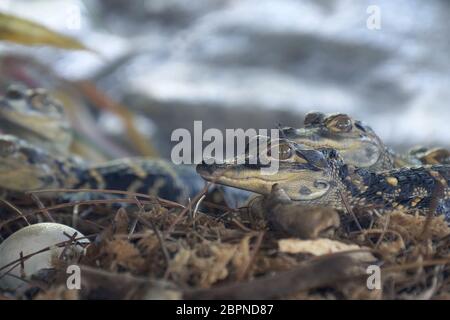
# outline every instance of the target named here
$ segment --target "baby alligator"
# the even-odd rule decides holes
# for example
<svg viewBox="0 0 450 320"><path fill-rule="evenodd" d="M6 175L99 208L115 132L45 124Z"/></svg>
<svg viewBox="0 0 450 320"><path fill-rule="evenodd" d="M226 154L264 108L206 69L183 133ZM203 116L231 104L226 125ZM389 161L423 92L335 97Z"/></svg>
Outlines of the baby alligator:
<svg viewBox="0 0 450 320"><path fill-rule="evenodd" d="M372 128L360 121L352 119L350 116L340 113L326 115L320 112L311 112L306 115L304 123L304 128L299 129L287 127L280 129L280 136L315 149L320 148L329 148L336 149L340 154L346 163L361 168L366 168L374 171L426 164L450 164L450 151L442 148L416 148L411 150L405 155L401 155L397 154L384 145L384 144Z"/></svg>
<svg viewBox="0 0 450 320"><path fill-rule="evenodd" d="M0 135L0 185L3 190L12 193L43 189L79 188L94 189L114 189L160 196L172 200L187 199L186 188L182 181L173 169L163 160L150 160L142 158L122 159L108 162L102 165L90 166L73 158L58 158L11 135Z"/></svg>
<svg viewBox="0 0 450 320"><path fill-rule="evenodd" d="M376 210L380 213L400 209L411 212L427 213L434 198L437 198L436 213L444 215L447 221L450 221L450 196L448 184L450 180L450 165L431 165L418 167L404 168L382 171L375 171L364 168L359 168L346 164L336 150L328 148L316 149L285 139L270 142L272 152L268 153L267 148L260 151L260 157L267 154L274 160L279 159L279 171L274 174L262 174L261 169L265 166L259 162L251 165L248 160L243 164L237 164L236 160L223 164L202 164L197 166L197 171L204 179L221 184L255 192L264 195L270 195L274 186L283 191L284 195L293 202L308 207L332 207L339 210L352 209L367 209ZM278 154L274 155L273 148L279 150Z"/></svg>
<svg viewBox="0 0 450 320"><path fill-rule="evenodd" d="M0 189L3 194L18 193L31 190L53 188L73 188L112 189L156 195L171 200L183 202L203 188L204 182L195 172L194 168L175 166L167 161L156 159L133 158L110 161L99 165L92 165L71 154L70 149L72 138L72 132L63 106L53 99L42 89L35 89L29 90L19 87L11 86L0 100Z"/></svg>

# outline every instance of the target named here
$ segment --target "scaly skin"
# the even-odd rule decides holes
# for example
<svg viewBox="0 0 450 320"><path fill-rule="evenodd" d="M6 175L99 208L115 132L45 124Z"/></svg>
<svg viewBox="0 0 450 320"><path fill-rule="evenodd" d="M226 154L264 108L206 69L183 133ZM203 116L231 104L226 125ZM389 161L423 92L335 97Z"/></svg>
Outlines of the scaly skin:
<svg viewBox="0 0 450 320"><path fill-rule="evenodd" d="M7 134L15 136L53 154L58 155L67 156L69 152L69 148L72 141L72 134L69 122L64 112L63 106L58 102L50 97L44 89L37 89L31 90L16 86L10 86L4 97L0 99L0 134Z"/></svg>
<svg viewBox="0 0 450 320"><path fill-rule="evenodd" d="M288 127L280 129L280 136L293 141L316 149L323 148L331 148L337 150L347 164L376 171L426 164L450 164L450 151L442 148L427 149L422 147L413 149L406 155L400 155L387 148L372 128L360 121L356 120L345 114L326 114L319 112L311 112L306 115L304 123L305 128L297 129Z"/></svg>
<svg viewBox="0 0 450 320"><path fill-rule="evenodd" d="M19 193L32 190L69 188L106 189L143 193L183 203L203 189L204 181L198 176L193 168L186 166L178 166L162 159L134 158L118 159L100 164L92 165L75 156L70 153L70 144L72 140L72 131L62 106L42 89L27 89L11 86L4 97L0 99L0 192L4 194ZM210 197L216 201L224 196L224 201L232 203L243 201L249 195L234 189L222 190L216 189L210 190L216 193Z"/></svg>
<svg viewBox="0 0 450 320"><path fill-rule="evenodd" d="M91 165L70 154L69 149L72 138L72 132L62 106L48 95L43 89L37 89L29 90L14 86L9 88L5 96L0 99L0 192L5 193L14 193L40 189L73 188L112 189L143 193L181 202L198 192L203 186L203 182L194 171L189 168L181 169L163 160L137 158L123 159L107 162L99 165Z"/></svg>
<svg viewBox="0 0 450 320"><path fill-rule="evenodd" d="M121 159L100 165L91 166L74 158L62 158L56 157L41 149L35 147L16 137L8 135L0 135L0 189L8 193L20 193L26 191L45 189L59 189L64 188L77 189L81 188L92 189L104 189L121 190L157 196L171 200L182 201L188 197L186 182L179 178L174 167L171 167L165 160L151 160L140 158Z"/></svg>
<svg viewBox="0 0 450 320"><path fill-rule="evenodd" d="M391 211L395 209L425 213L429 210L431 201L434 196L439 197L436 212L445 215L446 219L450 222L450 195L448 185L450 181L450 165L438 165L396 169L378 172L364 168L356 168L345 163L336 150L327 148L316 150L304 145L300 145L286 139L281 139L272 143L272 147L278 145L283 152L280 156L278 172L272 175L265 175L261 173L262 164L243 164L227 163L219 165L212 165L202 164L197 167L197 172L206 180L233 187L251 191L267 196L271 193L274 186L283 191L290 200L298 204L311 207L320 206L331 207L341 210L346 209L346 204L352 209L362 208L375 209L379 212Z"/></svg>

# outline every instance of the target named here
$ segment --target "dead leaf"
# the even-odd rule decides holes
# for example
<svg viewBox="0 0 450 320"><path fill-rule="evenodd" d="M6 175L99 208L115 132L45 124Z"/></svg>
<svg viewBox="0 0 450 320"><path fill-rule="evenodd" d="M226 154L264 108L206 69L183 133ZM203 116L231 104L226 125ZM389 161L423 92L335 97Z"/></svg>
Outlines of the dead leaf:
<svg viewBox="0 0 450 320"><path fill-rule="evenodd" d="M78 300L79 298L79 290L72 290L68 289L66 285L60 285L58 286L45 291L41 291L35 298L37 300Z"/></svg>
<svg viewBox="0 0 450 320"><path fill-rule="evenodd" d="M390 223L389 225L390 229L394 230L401 234L405 238L419 238L422 233L427 217L423 216L416 216L398 211L394 212L390 215ZM429 230L428 228L431 237L440 238L444 237L450 234L450 228L442 215L434 218L430 221ZM381 217L378 222L378 225L382 228L386 222L387 217Z"/></svg>
<svg viewBox="0 0 450 320"><path fill-rule="evenodd" d="M129 219L126 211L124 208L120 208L115 215L113 223L114 229L115 234L127 234L128 232Z"/></svg>
<svg viewBox="0 0 450 320"><path fill-rule="evenodd" d="M171 259L169 270L173 277L185 281L189 280L200 287L205 288L210 286L218 281L226 279L230 273L228 266L235 255L237 251L238 245L222 244L215 244L215 243L208 246L200 246L192 250L181 248L172 260Z"/></svg>
<svg viewBox="0 0 450 320"><path fill-rule="evenodd" d="M252 236L245 236L241 241L234 256L233 257L232 262L233 266L237 269L247 266L250 260L250 245L249 243Z"/></svg>
<svg viewBox="0 0 450 320"><path fill-rule="evenodd" d="M360 249L359 245L352 245L328 239L305 240L295 239L282 239L278 241L279 249L281 252L294 254L301 253L308 253L317 256L334 253L347 251Z"/></svg>
<svg viewBox="0 0 450 320"><path fill-rule="evenodd" d="M104 249L105 253L109 256L112 262L111 265L111 269L115 271L116 267L119 266L126 268L132 271L142 271L145 267L145 261L142 257L138 249L134 247L131 243L125 240L114 239L105 244Z"/></svg>
<svg viewBox="0 0 450 320"><path fill-rule="evenodd" d="M192 252L192 251L187 249L181 248L172 260L170 262L169 269L169 273L180 274L187 268L185 268L191 256Z"/></svg>
<svg viewBox="0 0 450 320"><path fill-rule="evenodd" d="M72 38L51 30L44 26L32 21L12 15L0 13L0 40L8 41L25 45L46 45L65 49L76 50L86 50L94 52L94 51L88 48L76 39Z"/></svg>
<svg viewBox="0 0 450 320"><path fill-rule="evenodd" d="M204 259L197 259L193 261L194 265L202 266L204 268L204 272L202 272L200 279L200 285L204 287L208 286L220 280L226 279L229 274L227 266L235 254L237 249L237 246L226 244L222 244L220 245L213 245L210 247L213 257Z"/></svg>

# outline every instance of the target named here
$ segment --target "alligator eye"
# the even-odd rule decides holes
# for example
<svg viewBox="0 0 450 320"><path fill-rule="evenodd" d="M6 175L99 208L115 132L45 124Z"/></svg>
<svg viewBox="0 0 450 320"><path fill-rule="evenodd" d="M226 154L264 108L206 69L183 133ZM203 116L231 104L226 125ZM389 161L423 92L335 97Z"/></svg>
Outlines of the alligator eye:
<svg viewBox="0 0 450 320"><path fill-rule="evenodd" d="M280 160L284 160L289 159L292 155L292 149L289 145L285 144L283 144L279 146L279 158Z"/></svg>
<svg viewBox="0 0 450 320"><path fill-rule="evenodd" d="M36 92L32 94L29 99L31 106L36 109L41 110L48 106L48 96L46 93L42 92Z"/></svg>
<svg viewBox="0 0 450 320"><path fill-rule="evenodd" d="M64 110L62 106L55 100L51 97L45 89L39 89L32 90L28 97L28 102L31 107L37 111L47 114L60 115L64 115Z"/></svg>
<svg viewBox="0 0 450 320"><path fill-rule="evenodd" d="M268 150L267 151L267 156L272 157L273 157L273 153L277 151L278 155L277 159L280 160L286 160L292 157L293 153L291 146L287 145L289 144L282 143L277 146L271 147L269 146ZM273 149L273 148L278 148L274 150Z"/></svg>
<svg viewBox="0 0 450 320"><path fill-rule="evenodd" d="M349 132L351 131L353 126L352 124L352 120L346 115L338 115L329 122L328 126L332 131L339 132Z"/></svg>

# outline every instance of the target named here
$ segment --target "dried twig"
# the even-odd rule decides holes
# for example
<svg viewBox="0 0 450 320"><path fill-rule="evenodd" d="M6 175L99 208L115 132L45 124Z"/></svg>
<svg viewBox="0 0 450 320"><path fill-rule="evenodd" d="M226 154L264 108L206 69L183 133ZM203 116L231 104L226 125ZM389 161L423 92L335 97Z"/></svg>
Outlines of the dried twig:
<svg viewBox="0 0 450 320"><path fill-rule="evenodd" d="M126 191L106 189L93 189L83 188L77 189L62 188L58 189L50 189L34 190L27 193L65 193L63 192L70 193L83 193L81 192L93 193L116 194L127 195L131 197L139 197L150 200L156 201L163 205L171 207L185 208L186 207L178 203L155 196L151 196L147 194L137 193ZM109 199L112 200L118 200L116 199ZM93 201L95 200L90 200Z"/></svg>
<svg viewBox="0 0 450 320"><path fill-rule="evenodd" d="M353 218L358 228L362 233L363 229L358 219L350 206L346 197L341 191L342 190L338 190L339 193L343 203L345 207L347 212L352 215Z"/></svg>
<svg viewBox="0 0 450 320"><path fill-rule="evenodd" d="M349 252L344 253L334 254L312 259L306 261L296 268L273 275L265 276L248 282L231 284L207 289L187 290L184 294L184 299L268 299L281 298L302 291L333 285L345 280L354 279L367 276L365 272L364 264L357 261ZM365 250L359 250L359 252L368 252Z"/></svg>
<svg viewBox="0 0 450 320"><path fill-rule="evenodd" d="M47 218L49 220L52 222L56 222L55 221L48 210L46 208L43 204L38 197L38 196L31 192L30 195L30 197L34 200L41 211Z"/></svg>
<svg viewBox="0 0 450 320"><path fill-rule="evenodd" d="M173 230L174 228L182 219L190 209L191 207L191 203L195 203L201 199L207 192L211 184L210 182L206 183L204 187L193 199L186 208L184 208L165 232L164 238L168 236Z"/></svg>
<svg viewBox="0 0 450 320"><path fill-rule="evenodd" d="M247 274L250 272L251 268L255 261L256 257L257 254L261 246L262 242L265 232L263 231L264 232L259 232L255 245L251 253L250 258L247 264L242 270L243 270L237 277L237 281L241 281L246 278Z"/></svg>
<svg viewBox="0 0 450 320"><path fill-rule="evenodd" d="M382 232L375 245L374 248L377 249L383 240L386 233L387 232L390 221L390 214L387 214L386 217L386 219Z"/></svg>
<svg viewBox="0 0 450 320"><path fill-rule="evenodd" d="M0 200L12 209L19 214L20 218L24 219L24 221L28 224L26 225L30 225L30 223L26 217L19 209L9 202L7 200L3 199L0 198Z"/></svg>

